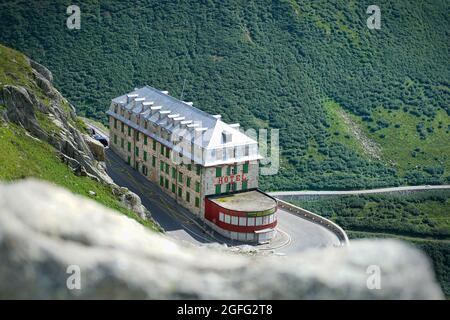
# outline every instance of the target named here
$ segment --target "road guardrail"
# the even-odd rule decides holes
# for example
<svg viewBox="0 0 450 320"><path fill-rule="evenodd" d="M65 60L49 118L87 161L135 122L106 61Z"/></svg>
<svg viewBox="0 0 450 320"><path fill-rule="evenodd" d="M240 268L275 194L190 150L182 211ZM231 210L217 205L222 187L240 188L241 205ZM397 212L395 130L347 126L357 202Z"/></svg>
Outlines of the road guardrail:
<svg viewBox="0 0 450 320"><path fill-rule="evenodd" d="M276 198L279 207L286 210L290 213L317 224L320 224L334 233L335 233L341 242L342 246L349 246L349 240L347 235L345 231L338 225L330 220L323 217L319 215L304 209L282 200Z"/></svg>

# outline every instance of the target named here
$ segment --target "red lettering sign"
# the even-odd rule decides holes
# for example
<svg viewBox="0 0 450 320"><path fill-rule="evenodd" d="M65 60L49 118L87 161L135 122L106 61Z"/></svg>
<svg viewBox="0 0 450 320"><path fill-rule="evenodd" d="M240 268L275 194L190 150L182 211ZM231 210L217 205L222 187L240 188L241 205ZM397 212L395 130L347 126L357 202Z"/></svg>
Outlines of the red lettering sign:
<svg viewBox="0 0 450 320"><path fill-rule="evenodd" d="M222 177L218 177L215 184L221 184L234 183L248 180L247 176L244 175L246 174L235 174L237 175L233 175Z"/></svg>

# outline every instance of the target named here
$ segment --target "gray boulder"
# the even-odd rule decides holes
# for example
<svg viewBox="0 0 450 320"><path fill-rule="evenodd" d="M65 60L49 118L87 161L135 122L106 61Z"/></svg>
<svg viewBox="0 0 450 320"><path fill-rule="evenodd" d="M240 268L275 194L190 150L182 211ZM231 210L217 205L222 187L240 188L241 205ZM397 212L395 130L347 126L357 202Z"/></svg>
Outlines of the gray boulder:
<svg viewBox="0 0 450 320"><path fill-rule="evenodd" d="M178 244L159 234L150 231L129 218L103 207L91 200L74 195L65 190L45 183L29 180L11 184L0 184L0 299L11 298L101 299L105 298L120 299L176 299L181 298L204 299L422 299L439 299L443 297L434 277L429 261L420 251L404 243L396 241L354 241L346 248L317 249L286 257L272 256L251 256ZM367 271L370 266L380 269L380 289L369 289L367 285L370 276Z"/></svg>
<svg viewBox="0 0 450 320"><path fill-rule="evenodd" d="M83 134L83 138L86 143L88 146L94 157L97 161L105 161L106 157L105 153L105 149L103 145L98 141L86 134Z"/></svg>

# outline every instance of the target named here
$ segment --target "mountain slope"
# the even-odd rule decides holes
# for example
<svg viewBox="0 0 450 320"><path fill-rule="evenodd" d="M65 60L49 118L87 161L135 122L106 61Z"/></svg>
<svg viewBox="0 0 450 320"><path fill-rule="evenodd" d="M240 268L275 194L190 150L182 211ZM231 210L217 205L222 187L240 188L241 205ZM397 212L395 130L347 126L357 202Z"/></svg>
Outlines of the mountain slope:
<svg viewBox="0 0 450 320"><path fill-rule="evenodd" d="M9 181L31 177L43 179L64 187L75 193L91 198L130 217L151 228L157 230L156 226L140 204L140 199L114 184L103 168L102 163L96 160L89 146L90 140L81 121L74 112L72 107L51 84L52 75L46 68L27 58L18 52L0 45L0 180Z"/></svg>
<svg viewBox="0 0 450 320"><path fill-rule="evenodd" d="M145 84L170 90L171 94L192 101L207 112L223 114L225 121L239 122L247 128L271 127L280 129L282 152L280 174L261 178L264 189L343 188L367 188L391 185L444 183L449 181L450 167L450 98L449 35L447 20L450 4L443 0L413 1L378 1L382 14L382 30L369 30L366 25L368 1L297 1L293 0L257 1L179 1L173 2L108 0L104 1L83 1L81 8L81 30L68 30L65 24L67 1L12 2L0 4L0 41L22 50L35 59L47 65L57 76L56 84L83 115L106 121L104 114L111 98ZM366 151L361 139L379 146L379 157L374 157ZM360 134L355 134L336 112L353 121Z"/></svg>

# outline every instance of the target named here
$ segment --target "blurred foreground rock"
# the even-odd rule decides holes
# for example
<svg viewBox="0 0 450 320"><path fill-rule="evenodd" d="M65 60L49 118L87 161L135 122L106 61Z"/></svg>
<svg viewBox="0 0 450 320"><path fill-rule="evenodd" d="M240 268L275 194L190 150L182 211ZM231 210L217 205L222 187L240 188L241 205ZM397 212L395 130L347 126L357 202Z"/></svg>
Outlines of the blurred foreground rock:
<svg viewBox="0 0 450 320"><path fill-rule="evenodd" d="M69 299L79 298L92 299L143 299L147 298L170 299L185 298L198 299L385 299L440 299L442 295L427 259L421 252L403 243L395 241L353 241L349 247L314 250L291 256L252 257L205 248L185 247L146 229L133 220L105 208L90 200L73 195L67 191L41 182L29 180L13 184L0 184L0 298L46 298ZM379 266L381 273L381 290L368 290L367 285L367 268L372 265ZM80 289L68 290L67 279L79 269L81 273Z"/></svg>

